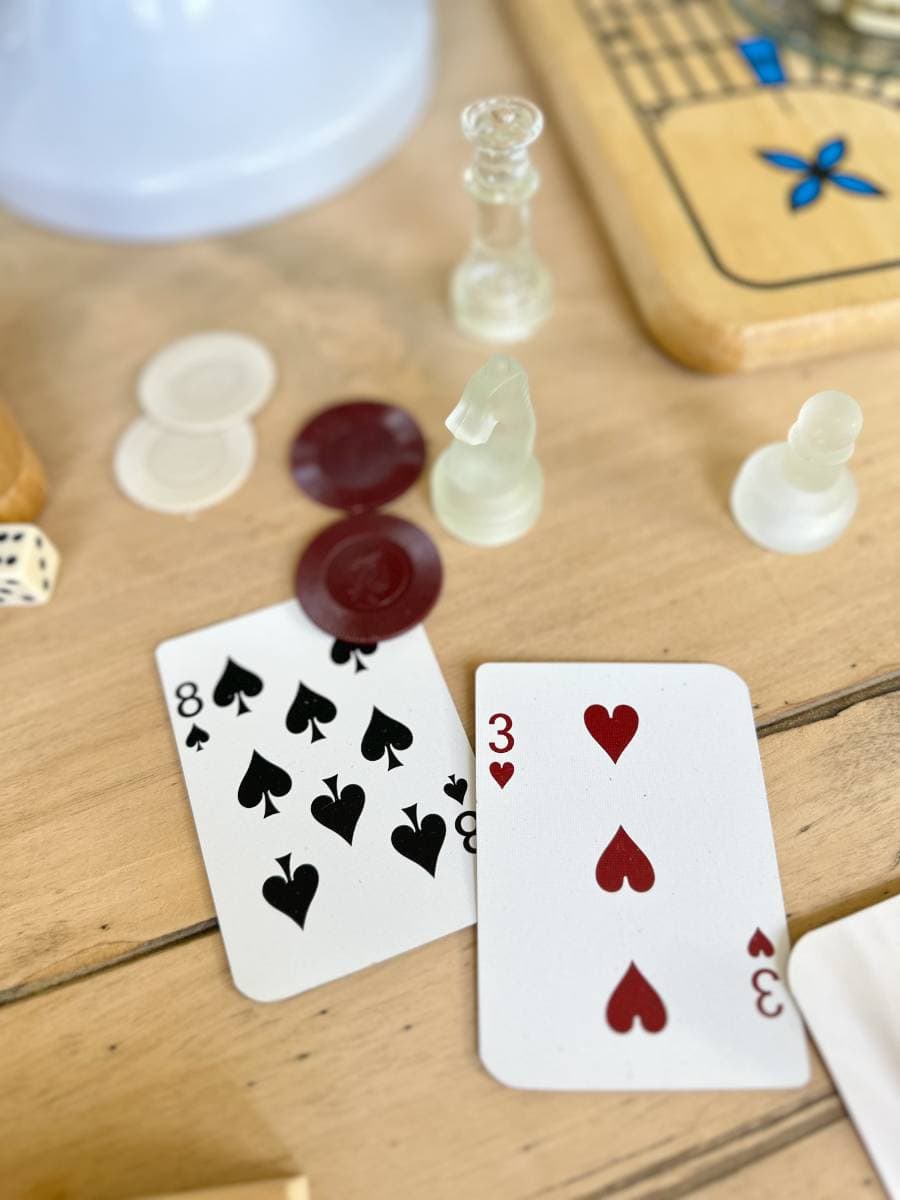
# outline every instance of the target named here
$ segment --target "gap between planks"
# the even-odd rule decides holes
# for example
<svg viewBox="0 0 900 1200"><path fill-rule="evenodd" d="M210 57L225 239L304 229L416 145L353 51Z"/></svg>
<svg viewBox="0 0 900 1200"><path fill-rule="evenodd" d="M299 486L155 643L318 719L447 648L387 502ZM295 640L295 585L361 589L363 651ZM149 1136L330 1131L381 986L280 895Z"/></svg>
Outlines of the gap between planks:
<svg viewBox="0 0 900 1200"><path fill-rule="evenodd" d="M847 1117L834 1089L779 1110L760 1120L742 1126L673 1157L663 1158L602 1188L583 1192L582 1200L680 1200L704 1188L817 1133ZM23 985L0 992L0 1004L12 1004L114 969L127 963L208 936L218 930L218 920L213 917L142 943L103 964L90 966L31 986ZM828 695L817 701L756 722L759 738L833 718L851 707L900 690L900 671ZM842 912L827 910L820 914L820 924L875 901L869 890L842 907ZM556 1187L528 1198L551 1197ZM579 1179L562 1180L562 1187L579 1183Z"/></svg>
<svg viewBox="0 0 900 1200"><path fill-rule="evenodd" d="M0 1006L23 1001L48 991L72 984L127 964L148 955L158 953L215 932L219 929L217 918L210 918L141 943L101 964L88 965L53 978L13 986L0 991ZM785 713L762 718L756 723L757 735L761 738L833 718L851 707L900 690L900 670L870 680L857 686L837 691L808 704L796 707ZM840 911L828 912L818 924L875 902L866 892L850 909L844 904Z"/></svg>
<svg viewBox="0 0 900 1200"><path fill-rule="evenodd" d="M670 1158L661 1160L599 1189L585 1193L580 1200L638 1200L678 1200L695 1195L705 1187L729 1177L846 1118L843 1105L833 1089L788 1108L779 1110L762 1119L737 1128ZM667 1183L664 1178L667 1174L677 1176ZM643 1190L645 1184L655 1184L651 1190ZM688 1174L680 1169L692 1166Z"/></svg>
<svg viewBox="0 0 900 1200"><path fill-rule="evenodd" d="M900 690L900 671L896 669L858 685L835 691L808 703L795 706L780 714L762 718L756 724L757 733L760 738L835 717L850 707Z"/></svg>

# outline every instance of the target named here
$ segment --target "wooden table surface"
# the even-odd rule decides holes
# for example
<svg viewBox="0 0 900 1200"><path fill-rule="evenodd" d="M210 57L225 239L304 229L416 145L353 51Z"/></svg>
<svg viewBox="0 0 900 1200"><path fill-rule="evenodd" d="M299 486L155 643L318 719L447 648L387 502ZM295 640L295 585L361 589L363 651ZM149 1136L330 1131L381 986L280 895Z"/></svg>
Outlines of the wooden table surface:
<svg viewBox="0 0 900 1200"><path fill-rule="evenodd" d="M298 548L332 516L300 496L286 471L286 445L302 418L330 399L356 393L392 397L418 414L433 453L446 441L441 422L486 351L455 333L443 301L448 270L468 241L472 214L458 177L467 157L456 119L466 100L497 90L541 96L501 13L485 0L444 0L438 92L423 124L390 164L322 208L237 236L163 248L109 247L63 239L0 217L0 367L4 392L49 470L52 497L41 521L64 554L60 588L48 608L1 615L3 800L0 810L0 1195L25 1200L104 1200L306 1171L316 1200L544 1200L799 1197L842 1200L881 1194L870 1165L820 1062L804 1090L761 1093L586 1095L521 1093L500 1087L479 1065L475 1044L474 933L470 930L273 1007L250 1003L231 986L153 662L159 640L287 598ZM897 786L900 736L897 509L900 498L900 349L738 378L697 376L668 362L645 338L552 120L536 154L544 180L535 211L536 238L557 280L556 315L519 353L531 376L547 490L545 515L530 537L504 550L478 551L444 537L429 509L425 480L394 507L435 535L445 560L447 587L427 628L470 733L473 669L484 659L713 660L743 673L753 694L792 936L900 890ZM149 352L190 330L241 328L271 346L282 370L277 396L257 421L260 457L250 482L231 500L191 521L137 510L116 490L110 467L115 440L135 414L134 376ZM759 551L740 536L727 513L727 488L741 458L759 444L782 437L808 393L837 386L860 398L867 419L855 464L862 506L839 545L812 558L782 558Z"/></svg>

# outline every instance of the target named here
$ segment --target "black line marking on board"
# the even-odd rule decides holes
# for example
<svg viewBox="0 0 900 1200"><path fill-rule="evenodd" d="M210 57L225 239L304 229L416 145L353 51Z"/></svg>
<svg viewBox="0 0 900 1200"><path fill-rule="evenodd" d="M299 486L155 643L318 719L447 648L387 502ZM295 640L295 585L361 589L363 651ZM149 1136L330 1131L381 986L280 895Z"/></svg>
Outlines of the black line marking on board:
<svg viewBox="0 0 900 1200"><path fill-rule="evenodd" d="M719 47L708 38L704 36L691 3L680 3L675 6L683 29L689 34L690 45L706 56L706 62L712 74L718 78L721 89L724 94L732 94L735 85L729 78L716 52Z"/></svg>
<svg viewBox="0 0 900 1200"><path fill-rule="evenodd" d="M900 267L900 258L773 281L762 281L745 278L728 268L723 262L692 205L689 196L656 134L655 125L670 109L721 99L726 92L715 92L681 101L669 96L657 73L658 89L665 98L653 107L641 104L616 58L607 49L597 9L598 0L574 0L575 5L641 128L656 159L712 264L722 276L741 286L757 291L774 291L848 277L870 274ZM818 78L802 82L791 80L789 85L796 90L826 91L846 94L849 90L863 99L900 109L900 99L891 99L881 93L876 100L840 83L826 84ZM629 15L616 0L600 0L608 10L615 13L617 36L628 35ZM724 10L715 2L709 6L714 10L725 40L731 48L741 34L737 31L733 38L725 31ZM653 67L644 48L636 45L635 53L650 77ZM727 93L729 98L758 93L759 84L753 84Z"/></svg>
<svg viewBox="0 0 900 1200"><path fill-rule="evenodd" d="M666 27L665 20L659 8L645 0L636 0L638 7L643 13L648 24L652 26L668 58L673 62L685 85L691 98L696 100L702 93L698 80L691 70L681 47L671 39L671 31Z"/></svg>
<svg viewBox="0 0 900 1200"><path fill-rule="evenodd" d="M664 81L648 49L634 40L632 34L633 56L635 61L643 67L644 74L655 95L655 102L647 111L653 113L663 111L673 103L673 98L669 95ZM645 107L641 105L624 72L619 72L620 86L626 94L633 108L640 110ZM608 6L616 16L619 28L628 28L628 15L614 0Z"/></svg>

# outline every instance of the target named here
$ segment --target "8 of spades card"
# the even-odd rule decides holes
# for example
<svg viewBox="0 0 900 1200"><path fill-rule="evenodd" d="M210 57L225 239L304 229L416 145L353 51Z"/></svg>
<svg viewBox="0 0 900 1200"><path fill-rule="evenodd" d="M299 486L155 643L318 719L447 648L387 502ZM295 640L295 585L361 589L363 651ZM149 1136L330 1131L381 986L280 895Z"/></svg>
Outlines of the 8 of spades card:
<svg viewBox="0 0 900 1200"><path fill-rule="evenodd" d="M255 1000L278 1000L401 953L474 923L474 788L472 751L423 628L375 646L349 647L313 627L293 600L163 642L157 649L158 668L233 979L243 993Z"/></svg>

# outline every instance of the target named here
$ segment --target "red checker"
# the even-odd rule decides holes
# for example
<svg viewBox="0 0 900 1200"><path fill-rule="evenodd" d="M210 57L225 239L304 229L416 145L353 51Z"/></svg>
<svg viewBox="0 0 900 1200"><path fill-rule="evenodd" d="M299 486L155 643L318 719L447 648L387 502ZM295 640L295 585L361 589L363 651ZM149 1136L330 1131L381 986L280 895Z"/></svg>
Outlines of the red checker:
<svg viewBox="0 0 900 1200"><path fill-rule="evenodd" d="M364 512L388 503L407 491L420 475L425 461L425 445L420 429L411 415L399 407L370 400L353 400L329 407L312 418L297 434L291 449L291 468L295 481L304 492L319 503L353 513Z"/></svg>
<svg viewBox="0 0 900 1200"><path fill-rule="evenodd" d="M408 521L389 515L366 513L341 519L326 528L303 551L296 570L295 591L302 608L314 623L337 639L368 645L402 634L423 620L438 599L442 583L442 565L436 546L425 532Z"/></svg>

